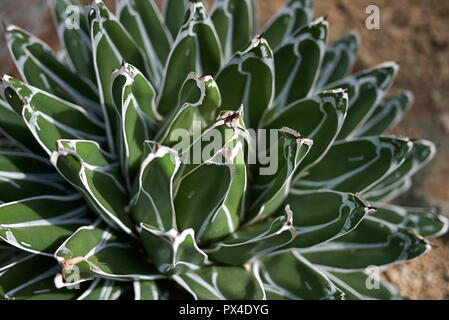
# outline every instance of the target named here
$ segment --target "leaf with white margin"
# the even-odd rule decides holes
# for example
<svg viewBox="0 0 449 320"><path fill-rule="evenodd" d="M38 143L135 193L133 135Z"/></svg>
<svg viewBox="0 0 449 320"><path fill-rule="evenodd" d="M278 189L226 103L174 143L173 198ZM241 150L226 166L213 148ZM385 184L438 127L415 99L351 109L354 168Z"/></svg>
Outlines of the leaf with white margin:
<svg viewBox="0 0 449 320"><path fill-rule="evenodd" d="M277 158L273 159L273 155L270 156L270 160L266 168L259 167L252 185L251 196L251 204L245 216L245 220L252 222L260 220L269 216L279 208L287 196L291 187L291 183L295 172L301 162L307 155L313 144L312 140L303 138L296 130L285 127L277 131L277 141L270 141L274 146L274 152L277 152Z"/></svg>
<svg viewBox="0 0 449 320"><path fill-rule="evenodd" d="M373 113L392 83L399 68L397 64L393 62L386 62L371 69L359 72L349 77L333 83L327 86L326 89L342 88L348 91L349 99L348 111L345 121L337 139L345 139L353 137L359 128L363 127Z"/></svg>
<svg viewBox="0 0 449 320"><path fill-rule="evenodd" d="M386 187L387 188L371 191L370 196L366 196L367 200L372 201L377 201L390 202L406 192L411 188L412 184L412 177L406 177L406 178Z"/></svg>
<svg viewBox="0 0 449 320"><path fill-rule="evenodd" d="M298 101L285 108L268 123L263 126L268 129L273 129L285 126L300 132L303 135L314 141L314 143L306 158L300 163L295 175L294 181L298 179L302 171L305 171L323 158L335 140L344 120L346 113L348 101L348 95L342 90L324 91L315 96Z"/></svg>
<svg viewBox="0 0 449 320"><path fill-rule="evenodd" d="M77 290L70 290L66 289L58 290L53 283L53 278L60 268L55 262L53 258L46 257L41 255L29 255L3 272L0 272L0 298L10 300L70 300L75 298L78 294Z"/></svg>
<svg viewBox="0 0 449 320"><path fill-rule="evenodd" d="M172 37L167 27L163 21L163 18L154 0L119 0L117 3L117 16L124 27L129 33L147 56L147 61L152 65L151 69L158 75L154 78L160 78L173 43Z"/></svg>
<svg viewBox="0 0 449 320"><path fill-rule="evenodd" d="M392 129L403 117L405 112L410 109L414 99L413 94L407 90L406 92L396 95L384 98L378 105L368 120L364 124L363 126L354 133L354 136L369 136L380 135Z"/></svg>
<svg viewBox="0 0 449 320"><path fill-rule="evenodd" d="M144 254L134 247L131 241L125 238L123 239L113 233L113 230L107 227L98 226L98 221L94 225L81 227L66 240L56 251L54 256L58 261L61 267L61 273L55 277L55 283L58 288L77 284L97 277L115 280L151 280L164 278L164 276L155 272L154 268L147 260ZM66 282L66 274L76 271L78 276L77 281L72 283Z"/></svg>
<svg viewBox="0 0 449 320"><path fill-rule="evenodd" d="M95 278L90 284L87 288L76 300L97 300L95 301L104 300L117 300L124 294L126 290L120 282L108 279Z"/></svg>
<svg viewBox="0 0 449 320"><path fill-rule="evenodd" d="M95 82L95 75L93 63L92 48L89 27L87 23L87 18L83 9L76 4L73 0L49 0L49 5L52 10L53 16L60 42L63 46L66 54L69 66L80 75L94 82ZM79 19L76 21L73 19L76 14ZM73 25L67 22L73 22Z"/></svg>
<svg viewBox="0 0 449 320"><path fill-rule="evenodd" d="M346 35L336 42L331 45L327 46L318 78L315 88L316 92L329 84L342 79L351 71L355 63L356 58L356 54L361 42L360 34L354 31Z"/></svg>
<svg viewBox="0 0 449 320"><path fill-rule="evenodd" d="M412 150L407 154L403 163L388 175L383 178L368 190L364 192L364 197L370 198L372 192L376 195L379 191L384 190L390 186L413 176L417 172L433 159L436 153L436 147L432 142L425 140L414 140Z"/></svg>
<svg viewBox="0 0 449 320"><path fill-rule="evenodd" d="M293 225L293 215L288 205L285 209L285 215L270 221L259 222L240 229L221 241L213 244L206 251L209 257L216 262L232 265L242 265L246 263L250 263L257 259L291 243L298 235Z"/></svg>
<svg viewBox="0 0 449 320"><path fill-rule="evenodd" d="M175 281L191 294L197 300L258 300L265 299L265 293L262 284L255 273L240 267L230 267L217 266L205 268L195 271L173 276L173 280Z"/></svg>
<svg viewBox="0 0 449 320"><path fill-rule="evenodd" d="M225 60L229 60L234 53L245 48L255 33L254 26L255 25L254 6L253 0L217 0L210 14L221 43Z"/></svg>
<svg viewBox="0 0 449 320"><path fill-rule="evenodd" d="M401 300L403 299L398 291L391 285L387 282L382 280L379 273L379 279L373 278L374 274L370 274L365 271L361 272L351 272L353 273L343 272L327 271L323 268L319 268L334 284L337 287L345 293L345 300Z"/></svg>
<svg viewBox="0 0 449 320"><path fill-rule="evenodd" d="M223 99L220 111L237 110L243 104L247 127L257 128L262 117L265 111L270 108L274 98L275 71L274 66L273 53L264 38L256 37L244 51L237 52L225 66L221 69L216 78L218 86L222 94Z"/></svg>
<svg viewBox="0 0 449 320"><path fill-rule="evenodd" d="M21 262L22 260L27 259L32 255L28 253L6 244L5 245L1 244L0 245L0 274L6 270Z"/></svg>
<svg viewBox="0 0 449 320"><path fill-rule="evenodd" d="M301 190L308 190L329 189L344 192L363 193L383 178L387 176L399 167L403 162L407 154L413 146L412 142L407 139L399 137L367 137L365 138L359 138L347 141L343 140L334 143L325 156L321 161L311 168L307 175L299 179L294 188Z"/></svg>
<svg viewBox="0 0 449 320"><path fill-rule="evenodd" d="M184 21L186 11L190 0L166 0L164 10L165 22L173 38L176 38L181 27Z"/></svg>
<svg viewBox="0 0 449 320"><path fill-rule="evenodd" d="M301 254L314 265L323 266L329 270L346 272L351 271L362 271L369 266L376 266L381 267L396 264L410 260L428 252L431 248L430 244L425 239L418 235L410 228L399 227L376 218L368 216L361 222L355 230L335 240L309 248L300 250Z"/></svg>
<svg viewBox="0 0 449 320"><path fill-rule="evenodd" d="M343 294L318 268L309 262L296 250L287 251L287 252L272 254L267 256L255 262L253 268L257 269L267 295L267 299L274 300L343 300Z"/></svg>
<svg viewBox="0 0 449 320"><path fill-rule="evenodd" d="M107 223L114 228L129 234L133 234L132 228L133 224L129 215L128 198L127 192L119 172L118 165L113 157L102 150L96 143L91 141L71 140L60 140L57 144L57 150L51 156L51 161L60 174L78 190L82 194L92 210L96 213Z"/></svg>
<svg viewBox="0 0 449 320"><path fill-rule="evenodd" d="M304 248L309 247L335 239L355 229L365 216L375 211L360 196L349 193L345 193L323 190L315 191L300 192L292 189L285 202L289 205L293 213L293 225L298 235L293 241L286 246L288 248Z"/></svg>
<svg viewBox="0 0 449 320"><path fill-rule="evenodd" d="M441 215L436 214L434 209L404 207L381 203L372 203L373 208L377 211L371 215L374 217L380 219L401 227L407 227L412 228L420 235L427 238L436 238L446 233L448 229L448 219Z"/></svg>
<svg viewBox="0 0 449 320"><path fill-rule="evenodd" d="M129 188L138 172L143 152L143 142L154 137L159 126L158 122L163 118L156 112L155 99L156 93L151 84L139 70L130 64L124 63L120 68L112 73L112 93L114 104L118 112L121 119L121 126L119 131L114 134L115 146L116 150L119 155L122 171Z"/></svg>
<svg viewBox="0 0 449 320"><path fill-rule="evenodd" d="M0 239L22 250L38 254L53 256L54 251L58 248L63 241L81 226L92 223L92 217L91 213L79 194L68 196L42 196L21 200L0 205Z"/></svg>
<svg viewBox="0 0 449 320"><path fill-rule="evenodd" d="M114 135L120 132L121 122L120 112L114 105L112 93L112 80L111 75L114 70L119 69L124 60L143 72L152 82L154 74L149 70L145 55L114 15L109 11L102 1L96 0L92 3L89 15L91 33L91 38L93 45L94 64L98 86L100 91L100 101L103 109L103 113L109 145L110 151L114 153Z"/></svg>
<svg viewBox="0 0 449 320"><path fill-rule="evenodd" d="M49 156L56 148L56 141L60 139L89 139L101 143L105 142L103 125L101 121L86 109L80 106L72 104L37 88L31 86L6 75L2 78L2 89L7 100L15 111L22 116L30 132Z"/></svg>
<svg viewBox="0 0 449 320"><path fill-rule="evenodd" d="M168 274L183 273L192 270L197 270L210 263L207 256L197 245L195 238L194 229L183 230L180 234L176 229L172 229L166 232L160 231L153 227L142 223L138 229L141 240L144 247L151 260L161 273Z"/></svg>
<svg viewBox="0 0 449 320"><path fill-rule="evenodd" d="M164 77L158 98L158 110L164 117L170 115L177 106L179 92L184 82L186 76L193 71L200 75L215 75L222 65L223 60L220 43L213 24L208 15L205 7L202 2L190 2L187 10L185 23L182 27L177 37L167 61L166 67L164 71Z"/></svg>
<svg viewBox="0 0 449 320"><path fill-rule="evenodd" d="M275 71L275 99L273 103L273 108L267 117L271 119L271 114L278 112L290 104L300 99L307 97L312 93L324 55L325 49L325 44L328 33L328 22L321 17L295 32L285 43L274 51Z"/></svg>
<svg viewBox="0 0 449 320"><path fill-rule="evenodd" d="M12 25L7 28L7 39L8 47L22 79L31 85L58 97L65 100L84 106L88 110L97 114L101 113L99 102L97 89L93 83L79 76L77 73L73 72L56 58L55 53L44 43L24 30Z"/></svg>
<svg viewBox="0 0 449 320"><path fill-rule="evenodd" d="M53 166L45 159L35 155L21 152L0 151L0 203L15 201L42 195L65 195L73 192L55 171Z"/></svg>
<svg viewBox="0 0 449 320"><path fill-rule="evenodd" d="M162 231L167 231L176 227L176 220L173 202L173 179L180 166L180 162L179 157L175 151L169 148L150 141L144 142L144 155L139 175L134 184L132 193L133 197L130 203L133 220L139 224L143 223L157 228Z"/></svg>
<svg viewBox="0 0 449 320"><path fill-rule="evenodd" d="M135 300L192 300L192 296L175 282L170 280L145 280L141 281L133 281L134 297Z"/></svg>
<svg viewBox="0 0 449 320"><path fill-rule="evenodd" d="M277 48L288 40L289 36L305 25L311 22L313 15L313 0L291 0L284 6L278 12L267 25L263 33L273 50Z"/></svg>

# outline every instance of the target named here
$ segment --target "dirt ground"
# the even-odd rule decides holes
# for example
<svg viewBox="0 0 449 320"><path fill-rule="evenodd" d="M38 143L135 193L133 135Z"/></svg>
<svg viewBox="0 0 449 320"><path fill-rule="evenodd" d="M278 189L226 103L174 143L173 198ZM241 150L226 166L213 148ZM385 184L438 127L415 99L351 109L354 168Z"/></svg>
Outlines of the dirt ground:
<svg viewBox="0 0 449 320"><path fill-rule="evenodd" d="M394 132L414 138L423 138L436 142L438 149L438 155L426 168L415 177L412 190L398 200L402 205L425 207L431 206L440 209L441 213L449 217L449 85L449 31L447 19L449 15L449 1L433 0L397 0L393 1L381 0L315 0L316 5L315 16L326 16L330 24L330 41L334 41L350 30L356 30L362 35L363 41L355 69L360 70L390 60L398 62L401 68L391 92L406 89L413 91L415 95L415 103L412 109ZM429 254L411 262L388 270L386 275L400 290L403 295L411 299L449 299L449 236L432 241L435 247ZM58 48L57 37L51 25L51 17L44 0L0 0L0 17L8 23L14 23L38 35L54 48ZM286 0L259 0L260 8L259 13L261 25L267 21ZM380 8L381 20L380 30L368 30L365 26L365 21L368 15L365 11L369 5L376 5ZM0 39L0 73L18 75L11 63L3 39Z"/></svg>

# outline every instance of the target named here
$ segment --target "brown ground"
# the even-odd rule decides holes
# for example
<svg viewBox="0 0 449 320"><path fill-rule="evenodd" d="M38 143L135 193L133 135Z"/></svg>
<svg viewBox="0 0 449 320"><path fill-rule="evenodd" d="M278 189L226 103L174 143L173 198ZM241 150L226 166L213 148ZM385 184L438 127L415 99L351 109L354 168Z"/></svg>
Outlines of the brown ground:
<svg viewBox="0 0 449 320"><path fill-rule="evenodd" d="M415 93L415 104L395 132L414 138L424 138L436 142L439 152L437 156L427 168L416 176L413 189L398 201L408 206L435 206L441 209L442 213L449 217L449 107L447 103L449 99L449 31L447 20L449 13L449 2L438 0L397 0L393 1L381 0L316 0L316 16L327 16L330 23L330 38L332 42L351 29L359 31L364 39L355 70L364 69L392 59L402 66L392 90L409 89ZM401 291L403 295L413 299L449 299L449 236L442 239L432 241L437 247L425 256L407 264L391 268L387 272L387 276ZM38 35L55 48L58 48L57 38L51 26L51 17L45 5L46 0L0 0L0 18L25 28ZM365 29L366 9L368 5L378 5L381 13L381 30ZM260 0L260 23L266 22L286 0ZM0 39L0 73L17 74L8 57L3 39Z"/></svg>

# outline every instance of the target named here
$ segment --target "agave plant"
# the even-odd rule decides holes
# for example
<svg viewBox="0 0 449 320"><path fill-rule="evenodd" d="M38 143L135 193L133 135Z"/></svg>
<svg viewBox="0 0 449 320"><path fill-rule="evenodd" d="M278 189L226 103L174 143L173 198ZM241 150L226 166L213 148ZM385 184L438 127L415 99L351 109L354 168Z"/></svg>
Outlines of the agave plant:
<svg viewBox="0 0 449 320"><path fill-rule="evenodd" d="M115 15L99 0L86 7L77 6L70 0L50 0L63 51L55 53L45 43L15 25L6 27L7 43L22 80L5 75L1 81L0 128L4 137L0 143L0 295L6 299L284 299L384 299L401 298L392 286L369 273L374 265L381 269L420 256L431 248L428 239L446 232L447 221L426 209L406 208L387 203L410 188L411 177L434 156L435 150L433 143L385 134L398 122L413 100L409 92L385 96L398 68L391 61L349 76L361 41L354 32L327 46L328 24L324 18L312 20L313 0L291 0L274 17L260 36L256 32L256 7L253 0L217 0L209 13L201 1L167 0L164 18L153 0L117 0ZM275 133L275 139L264 139L266 155L251 161L245 150L257 150L261 132ZM189 139L186 149L178 149L173 136L184 131ZM208 148L217 132L219 149Z"/></svg>

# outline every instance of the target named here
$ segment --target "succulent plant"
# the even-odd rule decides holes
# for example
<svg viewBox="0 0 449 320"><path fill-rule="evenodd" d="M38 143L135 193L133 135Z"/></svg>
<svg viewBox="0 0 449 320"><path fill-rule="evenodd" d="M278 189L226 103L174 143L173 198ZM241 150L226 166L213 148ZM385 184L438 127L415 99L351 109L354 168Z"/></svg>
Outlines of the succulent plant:
<svg viewBox="0 0 449 320"><path fill-rule="evenodd" d="M389 283L375 278L368 267L382 268L420 256L431 248L428 238L439 236L447 230L446 220L427 209L406 208L387 203L408 190L412 176L435 155L433 143L385 134L398 122L413 100L409 92L386 96L398 68L392 61L349 76L361 40L354 32L327 46L328 24L324 18L312 20L313 0L290 0L268 24L261 35L256 34L256 5L253 0L217 0L209 13L201 1L167 0L164 18L153 0L117 0L115 15L99 0L86 7L75 6L71 0L50 0L63 50L56 54L45 43L15 25L6 27L7 43L22 80L5 75L1 81L0 122L0 214L0 297L7 299L389 299L401 297ZM187 148L179 148L178 139L186 132Z"/></svg>

